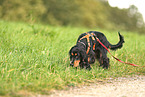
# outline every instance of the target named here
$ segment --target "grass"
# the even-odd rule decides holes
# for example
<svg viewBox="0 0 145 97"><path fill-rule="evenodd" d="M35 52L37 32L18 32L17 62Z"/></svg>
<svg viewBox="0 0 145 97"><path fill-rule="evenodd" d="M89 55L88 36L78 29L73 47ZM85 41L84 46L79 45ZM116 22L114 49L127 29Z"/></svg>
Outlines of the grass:
<svg viewBox="0 0 145 97"><path fill-rule="evenodd" d="M102 69L98 64L98 62L92 65L92 70L88 71L84 69L80 70L80 69L77 70L73 68L69 67L69 59L68 52L71 47L75 44L78 37L81 33L86 32L90 30L97 30L101 31L106 35L108 40L113 44L118 43L118 37L117 32L109 32L104 30L96 29L77 28L67 27L53 27L48 25L17 23L2 21L1 19L0 24L0 84L0 96L24 96L32 94L49 94L49 91L56 89L66 89L67 87L76 86L87 84L91 82L95 82L98 80L103 80L107 78L113 77L120 77L138 75L145 75L145 68L134 67L124 64L120 63L114 59L108 54L110 60L111 68L107 70ZM121 33L125 38L125 43L123 48L114 52L111 51L113 55L124 61L134 63L141 66L145 65L144 59L145 57L145 35L140 35L132 33L122 32Z"/></svg>

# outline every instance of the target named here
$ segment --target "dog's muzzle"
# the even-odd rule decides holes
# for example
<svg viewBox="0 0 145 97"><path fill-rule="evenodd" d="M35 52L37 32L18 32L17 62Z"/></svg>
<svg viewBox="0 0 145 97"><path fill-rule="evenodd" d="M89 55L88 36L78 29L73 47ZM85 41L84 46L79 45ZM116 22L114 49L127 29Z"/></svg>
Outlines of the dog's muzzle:
<svg viewBox="0 0 145 97"><path fill-rule="evenodd" d="M74 67L78 67L79 66L80 60L75 60L74 62L70 62L70 66Z"/></svg>

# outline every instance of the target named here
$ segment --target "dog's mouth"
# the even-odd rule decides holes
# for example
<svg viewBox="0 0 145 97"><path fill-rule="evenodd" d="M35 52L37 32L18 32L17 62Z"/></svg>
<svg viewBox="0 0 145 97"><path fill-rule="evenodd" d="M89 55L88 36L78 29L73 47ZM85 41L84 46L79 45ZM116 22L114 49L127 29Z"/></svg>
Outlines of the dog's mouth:
<svg viewBox="0 0 145 97"><path fill-rule="evenodd" d="M78 67L80 62L80 60L75 60L74 63L73 67Z"/></svg>

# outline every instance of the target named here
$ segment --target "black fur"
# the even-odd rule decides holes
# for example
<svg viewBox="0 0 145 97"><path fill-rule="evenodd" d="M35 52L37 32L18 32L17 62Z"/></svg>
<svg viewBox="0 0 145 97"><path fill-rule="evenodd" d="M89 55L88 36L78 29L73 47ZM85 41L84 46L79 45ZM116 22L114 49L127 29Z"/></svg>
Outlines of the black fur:
<svg viewBox="0 0 145 97"><path fill-rule="evenodd" d="M71 63L70 64L72 67L74 64L74 59L75 61L77 57L77 60L80 60L79 65L81 68L85 68L90 70L91 69L90 64L93 64L95 61L95 59L98 59L99 62L101 67L108 69L109 65L109 58L107 56L107 51L96 39L96 37L99 38L99 39L106 47L111 49L112 50L120 49L123 46L124 40L123 36L118 32L120 40L116 45L113 45L108 41L103 33L95 31L90 31L87 33L91 34L91 33L95 34L91 37L89 37L90 46L91 46L89 51L87 55L86 53L87 51L89 44L88 46L87 40L86 38L80 39L84 36L88 34L86 33L84 33L80 35L75 46L72 47L69 52L70 58ZM72 56L71 54L73 53L77 53L76 57L75 55ZM93 51L93 46L95 43L95 48ZM94 41L92 38L93 36L95 39Z"/></svg>

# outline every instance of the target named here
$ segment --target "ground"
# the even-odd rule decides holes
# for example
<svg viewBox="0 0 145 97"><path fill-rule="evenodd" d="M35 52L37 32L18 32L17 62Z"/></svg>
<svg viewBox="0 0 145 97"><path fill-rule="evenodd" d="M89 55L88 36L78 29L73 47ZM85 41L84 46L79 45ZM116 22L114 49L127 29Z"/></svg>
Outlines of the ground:
<svg viewBox="0 0 145 97"><path fill-rule="evenodd" d="M111 78L104 82L100 82L94 83L89 86L76 87L70 88L71 89L67 90L57 91L59 90L53 91L51 95L37 95L37 97L145 97L145 76L134 76L136 77L121 78L123 77L114 79Z"/></svg>

